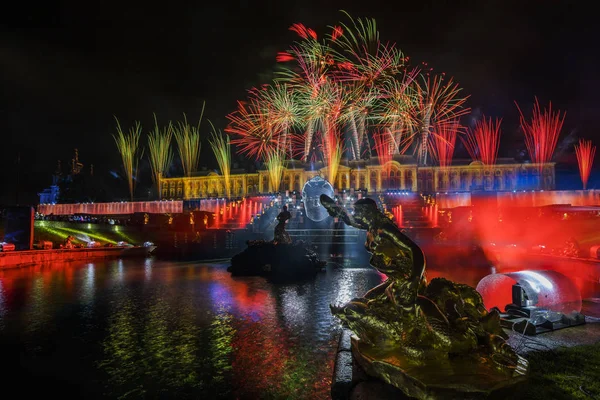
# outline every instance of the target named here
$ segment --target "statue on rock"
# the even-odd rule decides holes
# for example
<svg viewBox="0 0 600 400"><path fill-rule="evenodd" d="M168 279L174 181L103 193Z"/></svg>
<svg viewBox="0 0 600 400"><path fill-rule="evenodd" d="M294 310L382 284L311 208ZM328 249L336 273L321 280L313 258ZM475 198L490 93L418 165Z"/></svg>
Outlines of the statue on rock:
<svg viewBox="0 0 600 400"><path fill-rule="evenodd" d="M324 269L326 262L319 260L317 253L306 243L299 241L293 243L291 238L285 229L286 222L292 217L285 204L277 217L278 223L274 230L274 239L271 241L259 240L247 242L247 249L233 256L231 260L231 266L227 269L234 276L264 276L276 281L296 281L314 278L316 274Z"/></svg>
<svg viewBox="0 0 600 400"><path fill-rule="evenodd" d="M486 395L499 388L511 385L524 379L528 370L528 363L505 342L507 336L501 328L499 314L487 311L478 292L470 286L452 282L443 278L437 278L427 283L425 275L426 260L422 249L401 231L392 220L383 214L372 199L362 199L354 203L354 215L350 215L330 197L322 194L320 201L331 216L339 218L348 225L367 231L366 249L372 254L370 264L388 277L386 281L369 291L361 298L356 298L344 305L331 307L332 313L342 320L356 335L352 342L353 356L367 373L402 390L406 395L422 399L439 398L464 398L465 393Z"/></svg>
<svg viewBox="0 0 600 400"><path fill-rule="evenodd" d="M278 223L274 230L274 242L277 244L291 244L292 240L287 232L286 233L285 226L287 222L291 217L291 213L288 210L286 205L284 205L281 212L277 216Z"/></svg>

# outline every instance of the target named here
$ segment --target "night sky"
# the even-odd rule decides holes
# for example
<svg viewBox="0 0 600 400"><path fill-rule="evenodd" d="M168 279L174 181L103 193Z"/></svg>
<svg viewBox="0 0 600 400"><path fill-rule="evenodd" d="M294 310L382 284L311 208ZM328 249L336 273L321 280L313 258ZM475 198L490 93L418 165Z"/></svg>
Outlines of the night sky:
<svg viewBox="0 0 600 400"><path fill-rule="evenodd" d="M202 104L206 100L204 131L209 134L207 118L222 130L226 124L225 117L252 86L271 81L277 51L284 51L297 37L287 28L298 21L321 33L344 17L338 10L343 9L355 17L375 17L383 41L395 42L413 60L426 61L438 71L452 75L471 96L468 104L474 110L470 120L482 114L504 118L501 156L515 157L523 147L515 100L528 112L535 96L568 113L556 157L561 170L577 170L572 145L580 137L593 139L598 146L600 119L600 89L598 43L600 37L597 19L585 2L561 1L342 1L280 1L194 2L178 7L179 2L109 2L65 2L35 6L23 1L20 9L3 10L0 21L0 111L2 184L0 188L0 204L14 203L19 175L19 203L36 203L37 193L49 185L58 159L69 162L76 147L86 168L93 164L95 175L118 196L126 194L126 183L114 175L121 173L119 156L112 138L115 115L127 127L136 119L150 129L154 111L160 122L180 119L184 112L190 121L197 121ZM137 196L144 198L144 186L151 182L147 163L140 163L141 183ZM204 144L201 166L216 167L208 145ZM579 188L578 175L566 176L558 184ZM600 180L592 178L592 187Z"/></svg>

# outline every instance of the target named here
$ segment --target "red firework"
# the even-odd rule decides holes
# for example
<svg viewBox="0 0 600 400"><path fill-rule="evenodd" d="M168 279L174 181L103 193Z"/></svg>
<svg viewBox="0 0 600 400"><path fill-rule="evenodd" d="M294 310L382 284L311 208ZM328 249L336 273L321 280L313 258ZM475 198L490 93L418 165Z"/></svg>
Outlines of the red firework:
<svg viewBox="0 0 600 400"><path fill-rule="evenodd" d="M293 55L287 52L278 52L276 57L276 61L279 62L287 62L292 61L295 59Z"/></svg>
<svg viewBox="0 0 600 400"><path fill-rule="evenodd" d="M450 166L452 162L455 146L457 134L461 129L461 127L457 119L455 119L442 124L438 123L434 128L432 139L433 144L430 150L433 157L438 160L439 165L444 169Z"/></svg>
<svg viewBox="0 0 600 400"><path fill-rule="evenodd" d="M492 118L486 119L484 115L481 120L476 122L474 129L468 131L465 138L460 137L472 159L480 161L488 166L495 165L499 147L501 131L500 127L502 119L497 119L493 122Z"/></svg>
<svg viewBox="0 0 600 400"><path fill-rule="evenodd" d="M231 121L225 131L233 134L237 137L230 142L238 147L238 152L259 159L264 159L267 154L278 146L278 136L274 131L268 118L263 112L261 107L257 99L251 98L248 103L244 102L238 101L238 109L226 117Z"/></svg>
<svg viewBox="0 0 600 400"><path fill-rule="evenodd" d="M451 78L444 82L444 75L435 75L432 80L429 74L423 84L418 86L419 111L424 114L428 114L431 119L437 123L442 124L470 113L470 108L464 107L469 96L461 97L459 85Z"/></svg>
<svg viewBox="0 0 600 400"><path fill-rule="evenodd" d="M329 182L334 183L336 179L343 151L344 146L340 130L334 125L329 125L324 132L321 132L321 148L323 155L323 160L327 168L327 178Z"/></svg>
<svg viewBox="0 0 600 400"><path fill-rule="evenodd" d="M443 125L470 112L470 109L464 107L466 101L469 96L461 97L459 85L453 82L452 77L444 83L444 76L437 75L432 78L427 72L427 76L417 88L418 92L418 99L416 109L416 114L420 124L420 136L421 142L419 156L420 161L425 164L427 163L427 154L431 146L428 142L431 127L437 125Z"/></svg>
<svg viewBox="0 0 600 400"><path fill-rule="evenodd" d="M391 166L390 162L392 158L395 148L395 143L394 138L392 134L389 130L385 130L378 133L373 134L374 145L373 149L374 149L378 157L380 165L384 166L384 168L388 173Z"/></svg>
<svg viewBox="0 0 600 400"><path fill-rule="evenodd" d="M338 26L334 26L333 29L331 36L331 40L334 41L335 41L340 38L343 34L343 30L342 27Z"/></svg>
<svg viewBox="0 0 600 400"><path fill-rule="evenodd" d="M317 35L315 31L309 28L306 28L303 24L299 23L295 23L288 29L290 30L297 33L300 37L304 39L308 39L309 37L315 40L317 39Z"/></svg>
<svg viewBox="0 0 600 400"><path fill-rule="evenodd" d="M592 146L591 140L580 139L579 144L575 146L575 150L578 162L581 180L582 180L584 190L586 190L593 163L596 149L596 146Z"/></svg>
<svg viewBox="0 0 600 400"><path fill-rule="evenodd" d="M544 163L551 161L565 118L566 112L561 115L561 111L553 112L551 103L550 101L548 109L541 110L537 97L535 99L531 121L527 121L517 103L516 104L520 114L520 120L525 136L525 143L532 162L539 164L540 171Z"/></svg>

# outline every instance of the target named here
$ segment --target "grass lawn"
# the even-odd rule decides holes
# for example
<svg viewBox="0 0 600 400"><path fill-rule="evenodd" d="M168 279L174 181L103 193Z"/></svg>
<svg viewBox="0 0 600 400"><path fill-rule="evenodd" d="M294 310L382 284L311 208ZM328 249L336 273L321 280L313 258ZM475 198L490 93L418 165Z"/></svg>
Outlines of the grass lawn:
<svg viewBox="0 0 600 400"><path fill-rule="evenodd" d="M497 398L543 400L578 399L600 399L600 344L563 348L551 351L529 353L524 357L530 362L530 375L528 381L508 392L492 397Z"/></svg>

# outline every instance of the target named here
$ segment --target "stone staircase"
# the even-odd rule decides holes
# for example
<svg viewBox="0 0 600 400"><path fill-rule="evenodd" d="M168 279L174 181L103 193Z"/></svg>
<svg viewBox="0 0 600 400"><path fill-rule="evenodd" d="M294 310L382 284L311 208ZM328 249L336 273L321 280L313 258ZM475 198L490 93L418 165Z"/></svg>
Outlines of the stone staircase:
<svg viewBox="0 0 600 400"><path fill-rule="evenodd" d="M409 194L403 194L397 195L393 194L389 195L384 195L382 200L388 210L392 210L396 206L400 205L402 208L402 212L403 216L401 226L407 228L425 228L430 227L430 222L423 210L425 205L422 197L419 194L411 193Z"/></svg>

